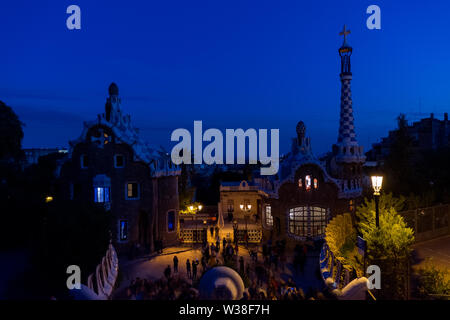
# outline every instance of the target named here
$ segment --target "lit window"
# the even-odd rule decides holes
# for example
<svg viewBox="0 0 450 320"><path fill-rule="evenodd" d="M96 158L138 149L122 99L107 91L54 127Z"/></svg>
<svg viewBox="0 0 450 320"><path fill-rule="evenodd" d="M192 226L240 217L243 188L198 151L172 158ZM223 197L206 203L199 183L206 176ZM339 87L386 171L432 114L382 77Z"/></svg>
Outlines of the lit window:
<svg viewBox="0 0 450 320"><path fill-rule="evenodd" d="M123 155L115 155L114 158L114 164L115 168L123 168L125 164L125 159Z"/></svg>
<svg viewBox="0 0 450 320"><path fill-rule="evenodd" d="M169 232L171 232L175 230L175 211L169 211L167 215L167 227Z"/></svg>
<svg viewBox="0 0 450 320"><path fill-rule="evenodd" d="M318 189L318 181L315 177L313 181L314 187L314 189Z"/></svg>
<svg viewBox="0 0 450 320"><path fill-rule="evenodd" d="M126 199L131 200L135 199L139 199L139 185L140 184L132 182L134 183L127 183L127 191L126 195L127 195Z"/></svg>
<svg viewBox="0 0 450 320"><path fill-rule="evenodd" d="M81 154L80 160L80 164L81 168L88 168L89 164L89 159L87 155L83 154L82 156Z"/></svg>
<svg viewBox="0 0 450 320"><path fill-rule="evenodd" d="M354 200L350 200L349 203L349 211L352 212L354 211Z"/></svg>
<svg viewBox="0 0 450 320"><path fill-rule="evenodd" d="M108 187L94 187L94 201L97 203L106 203L110 202L110 188Z"/></svg>
<svg viewBox="0 0 450 320"><path fill-rule="evenodd" d="M305 184L306 190L311 190L311 177L310 175L306 175L305 180Z"/></svg>
<svg viewBox="0 0 450 320"><path fill-rule="evenodd" d="M310 236L314 237L324 235L327 222L327 209L319 207L313 207L305 206L303 207L298 207L290 209L289 212L288 227L289 233L297 236L306 237Z"/></svg>
<svg viewBox="0 0 450 320"><path fill-rule="evenodd" d="M128 239L128 220L119 220L119 240L122 241L127 241Z"/></svg>
<svg viewBox="0 0 450 320"><path fill-rule="evenodd" d="M298 207L296 208L290 209L289 214L289 232L292 234L305 237L308 236L308 216L307 207Z"/></svg>
<svg viewBox="0 0 450 320"><path fill-rule="evenodd" d="M105 133L103 134L104 138L104 143L105 145L108 144L110 138L109 138L108 134Z"/></svg>
<svg viewBox="0 0 450 320"><path fill-rule="evenodd" d="M298 181L298 184L299 188L302 188L303 186L302 180L301 177Z"/></svg>
<svg viewBox="0 0 450 320"><path fill-rule="evenodd" d="M265 209L265 220L266 226L271 227L273 227L273 217L271 213L271 206L266 206Z"/></svg>

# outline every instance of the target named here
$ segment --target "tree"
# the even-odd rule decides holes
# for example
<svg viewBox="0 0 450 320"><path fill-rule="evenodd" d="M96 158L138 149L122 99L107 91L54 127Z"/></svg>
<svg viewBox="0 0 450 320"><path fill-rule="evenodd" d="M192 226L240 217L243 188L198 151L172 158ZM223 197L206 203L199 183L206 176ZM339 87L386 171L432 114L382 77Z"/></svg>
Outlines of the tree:
<svg viewBox="0 0 450 320"><path fill-rule="evenodd" d="M434 295L438 298L444 298L444 296L450 295L450 282L449 278L450 274L448 270L441 270L432 265L428 264L418 270L418 278L417 293L418 297L424 299L428 299Z"/></svg>
<svg viewBox="0 0 450 320"><path fill-rule="evenodd" d="M403 218L398 212L405 204L405 198L395 198L390 194L380 196L379 214L380 222L379 228L376 227L375 220L375 201L366 199L362 205L356 209L356 213L358 221L358 228L363 237L367 242L367 248L368 260L370 264L378 265L382 272L382 287L380 298L391 299L406 299L409 277L409 262L411 257L412 245L414 241L413 229L409 228Z"/></svg>
<svg viewBox="0 0 450 320"><path fill-rule="evenodd" d="M16 160L19 159L22 154L21 149L21 142L24 136L22 128L23 124L20 122L18 117L12 109L4 103L5 102L0 101L0 160L8 160L12 159Z"/></svg>

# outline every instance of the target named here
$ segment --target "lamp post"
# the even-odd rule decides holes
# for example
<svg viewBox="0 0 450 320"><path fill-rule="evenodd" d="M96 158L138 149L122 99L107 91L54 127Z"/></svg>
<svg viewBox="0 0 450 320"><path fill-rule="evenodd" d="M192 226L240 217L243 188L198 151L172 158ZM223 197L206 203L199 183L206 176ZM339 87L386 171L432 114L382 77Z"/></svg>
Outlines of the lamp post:
<svg viewBox="0 0 450 320"><path fill-rule="evenodd" d="M379 228L379 200L381 188L382 188L383 176L372 176L371 178L372 182L372 186L374 190L375 207L376 211L376 227Z"/></svg>
<svg viewBox="0 0 450 320"><path fill-rule="evenodd" d="M202 210L203 207L200 203L198 206L190 205L188 208L188 212L192 214L192 220L194 219L194 215L198 214L196 213ZM198 231L197 218L196 216L195 223L195 230L196 238L198 238ZM198 239L194 239L193 243L194 242Z"/></svg>
<svg viewBox="0 0 450 320"><path fill-rule="evenodd" d="M247 231L247 213L250 212L252 207L251 204L240 204L240 208L243 212L244 210L245 227L246 233Z"/></svg>

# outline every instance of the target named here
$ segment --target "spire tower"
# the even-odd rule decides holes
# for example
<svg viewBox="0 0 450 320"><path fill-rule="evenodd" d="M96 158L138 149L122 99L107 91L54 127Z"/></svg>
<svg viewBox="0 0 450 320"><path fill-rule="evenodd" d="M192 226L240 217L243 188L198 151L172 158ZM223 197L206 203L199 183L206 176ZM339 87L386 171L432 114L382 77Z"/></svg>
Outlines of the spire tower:
<svg viewBox="0 0 450 320"><path fill-rule="evenodd" d="M353 194L361 189L361 180L362 166L365 160L362 146L359 146L356 137L354 122L351 86L352 75L351 68L351 57L353 49L347 42L347 36L351 33L344 24L343 31L338 34L344 36L343 44L338 50L341 61L341 70L340 74L341 86L340 109L340 117L338 137L337 142L333 147L333 157L334 159L332 167L333 175L343 181L341 191L345 193L349 192Z"/></svg>
<svg viewBox="0 0 450 320"><path fill-rule="evenodd" d="M350 33L350 30L347 30L346 26L344 25L343 31L338 34L344 36L344 40L342 45L339 49L339 55L341 59L341 71L340 75L341 85L340 112L340 120L337 144L335 146L337 153L337 162L364 162L363 150L358 144L355 131L352 101L351 82L352 78L351 65L352 48L347 41L347 37Z"/></svg>

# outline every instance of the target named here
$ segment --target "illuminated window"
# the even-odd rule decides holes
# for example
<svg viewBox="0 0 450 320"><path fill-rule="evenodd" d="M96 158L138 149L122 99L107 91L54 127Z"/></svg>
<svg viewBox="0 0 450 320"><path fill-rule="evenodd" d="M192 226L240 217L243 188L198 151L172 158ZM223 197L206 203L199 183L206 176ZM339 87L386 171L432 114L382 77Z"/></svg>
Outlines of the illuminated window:
<svg viewBox="0 0 450 320"><path fill-rule="evenodd" d="M301 177L298 181L298 184L299 188L302 188L303 186L302 180Z"/></svg>
<svg viewBox="0 0 450 320"><path fill-rule="evenodd" d="M311 177L310 175L306 175L305 180L305 184L306 190L311 190Z"/></svg>
<svg viewBox="0 0 450 320"><path fill-rule="evenodd" d="M169 232L171 232L175 230L175 211L169 211L167 215L167 227Z"/></svg>
<svg viewBox="0 0 450 320"><path fill-rule="evenodd" d="M139 184L134 182L130 182L132 183L127 183L126 195L126 199L129 200L134 200L139 199Z"/></svg>
<svg viewBox="0 0 450 320"><path fill-rule="evenodd" d="M306 237L308 234L308 218L307 207L296 207L298 208L294 208L290 209L289 214L289 232L294 235Z"/></svg>
<svg viewBox="0 0 450 320"><path fill-rule="evenodd" d="M110 138L109 138L108 134L104 133L103 135L104 139L104 143L105 145L108 144Z"/></svg>
<svg viewBox="0 0 450 320"><path fill-rule="evenodd" d="M115 155L114 158L114 167L117 168L123 168L125 164L125 158L124 156L119 154L120 155Z"/></svg>
<svg viewBox="0 0 450 320"><path fill-rule="evenodd" d="M89 164L89 159L87 155L86 154L82 154L84 155L81 155L80 160L80 164L81 168L86 169L84 168L88 168Z"/></svg>
<svg viewBox="0 0 450 320"><path fill-rule="evenodd" d="M265 222L267 227L273 227L273 217L271 213L271 206L266 206L265 209Z"/></svg>
<svg viewBox="0 0 450 320"><path fill-rule="evenodd" d="M325 208L315 207L310 207L310 214L311 232L311 236L317 236L325 234L325 230L327 223L327 211Z"/></svg>
<svg viewBox="0 0 450 320"><path fill-rule="evenodd" d="M94 201L97 203L106 203L110 202L110 188L108 187L94 187Z"/></svg>
<svg viewBox="0 0 450 320"><path fill-rule="evenodd" d="M127 241L128 239L128 220L119 220L119 240L122 241Z"/></svg>
<svg viewBox="0 0 450 320"><path fill-rule="evenodd" d="M290 234L302 237L313 237L320 236L324 235L328 219L327 210L326 208L305 206L303 207L298 207L289 209L288 225L288 229Z"/></svg>
<svg viewBox="0 0 450 320"><path fill-rule="evenodd" d="M354 211L354 200L350 200L349 203L349 211L352 212Z"/></svg>
<svg viewBox="0 0 450 320"><path fill-rule="evenodd" d="M318 181L315 177L313 181L314 189L318 189Z"/></svg>

